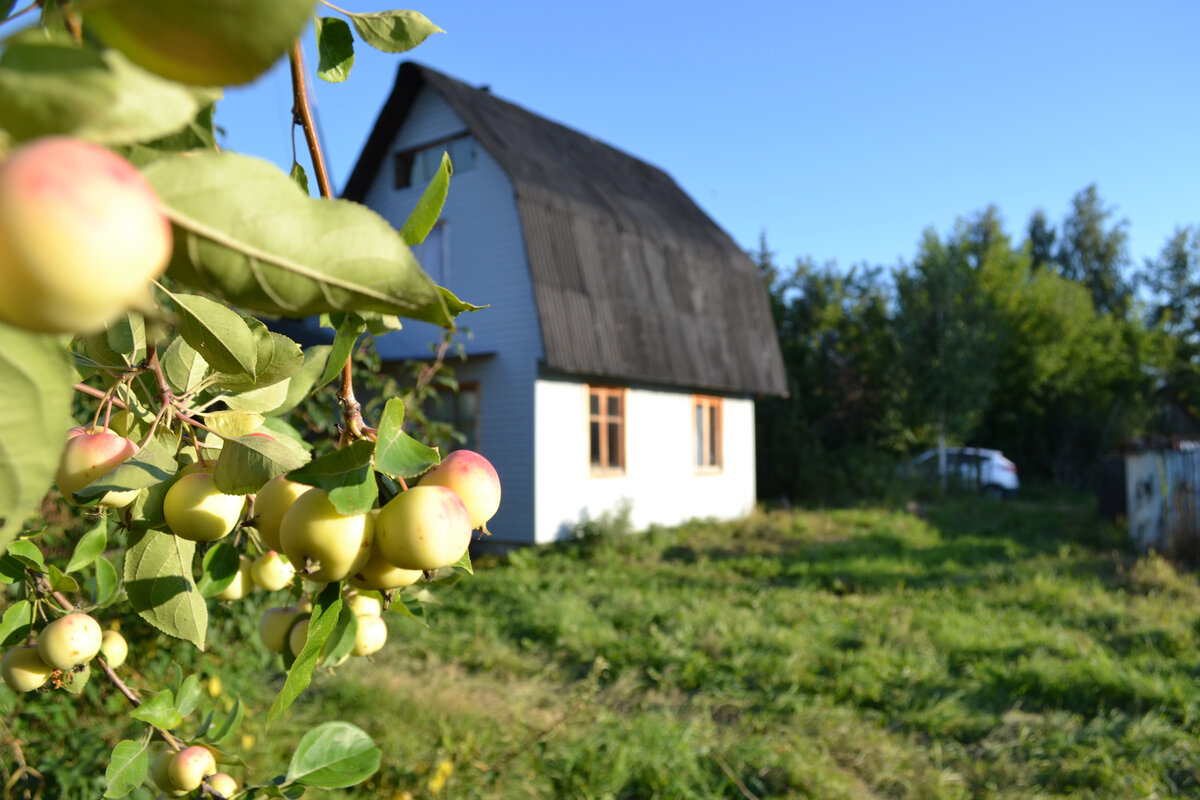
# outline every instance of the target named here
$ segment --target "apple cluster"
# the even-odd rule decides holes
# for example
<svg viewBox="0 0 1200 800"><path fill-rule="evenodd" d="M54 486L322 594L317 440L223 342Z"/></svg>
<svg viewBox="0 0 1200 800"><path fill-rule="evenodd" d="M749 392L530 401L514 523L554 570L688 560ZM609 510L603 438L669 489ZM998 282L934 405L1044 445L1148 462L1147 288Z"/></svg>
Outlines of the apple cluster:
<svg viewBox="0 0 1200 800"><path fill-rule="evenodd" d="M231 798L239 791L239 785L236 779L226 773L218 772L216 758L211 750L201 745L192 745L179 750L165 749L157 754L150 768L150 776L157 787L168 797L180 797L205 786L205 796L215 796L219 798Z"/></svg>
<svg viewBox="0 0 1200 800"><path fill-rule="evenodd" d="M73 611L50 622L39 633L36 644L13 647L6 652L0 665L0 673L8 686L18 692L34 691L45 685L56 672L68 673L102 655L110 667L115 669L123 664L128 653L128 646L123 636L116 630L102 631L98 622L88 614Z"/></svg>

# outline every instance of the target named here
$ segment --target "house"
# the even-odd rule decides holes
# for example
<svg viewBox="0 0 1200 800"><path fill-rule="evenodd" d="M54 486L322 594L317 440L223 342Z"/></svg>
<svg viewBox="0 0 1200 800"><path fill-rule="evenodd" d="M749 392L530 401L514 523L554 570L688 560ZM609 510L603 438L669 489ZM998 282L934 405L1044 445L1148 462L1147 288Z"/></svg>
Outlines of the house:
<svg viewBox="0 0 1200 800"><path fill-rule="evenodd" d="M634 526L676 523L692 517L735 517L749 512L755 503L754 395L786 393L785 374L763 282L753 261L661 170L585 135L422 65L404 63L343 192L401 226L446 152L455 168L442 220L415 252L430 276L466 301L491 304L487 309L461 317L468 360L453 367L464 391L453 407L473 446L495 463L503 484L502 507L489 527L497 543L543 543L566 537L573 525L628 501ZM428 358L438 332L429 325L406 322L405 329L377 340L382 359Z"/></svg>

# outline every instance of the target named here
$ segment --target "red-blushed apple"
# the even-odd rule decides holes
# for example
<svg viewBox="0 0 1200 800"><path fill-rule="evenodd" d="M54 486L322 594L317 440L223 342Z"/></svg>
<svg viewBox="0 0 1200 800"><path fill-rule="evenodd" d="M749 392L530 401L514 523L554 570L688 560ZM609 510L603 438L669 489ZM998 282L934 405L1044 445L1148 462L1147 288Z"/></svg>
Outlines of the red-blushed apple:
<svg viewBox="0 0 1200 800"><path fill-rule="evenodd" d="M111 668L116 669L124 663L128 655L128 644L122 634L115 630L106 630L102 633L100 649L100 654Z"/></svg>
<svg viewBox="0 0 1200 800"><path fill-rule="evenodd" d="M171 784L181 791L188 792L198 789L205 778L217 772L215 757L211 751L201 745L193 745L182 749L169 761L167 771Z"/></svg>
<svg viewBox="0 0 1200 800"><path fill-rule="evenodd" d="M377 521L377 547L387 562L402 569L431 570L453 565L458 562L467 549L473 529L468 511L459 496L451 489L438 485L418 485L397 495L380 510Z"/></svg>
<svg viewBox="0 0 1200 800"><path fill-rule="evenodd" d="M170 797L183 797L187 792L177 789L171 780L169 773L169 766L177 751L168 748L160 751L156 756L150 767L150 777L163 794Z"/></svg>
<svg viewBox="0 0 1200 800"><path fill-rule="evenodd" d="M239 555L239 568L231 583L224 589L213 596L221 600L234 601L242 599L252 592L256 586L252 576L252 562L246 555Z"/></svg>
<svg viewBox="0 0 1200 800"><path fill-rule="evenodd" d="M380 650L387 641L387 626L382 616L375 614L362 614L357 617L357 626L354 646L351 650L350 655L356 657L362 657L370 655Z"/></svg>
<svg viewBox="0 0 1200 800"><path fill-rule="evenodd" d="M136 454L140 448L135 442L103 428L71 428L61 456L55 478L56 486L71 503L78 503L75 493L102 477ZM130 504L137 497L138 489L124 492L110 491L100 498L98 505L113 508L121 508Z"/></svg>
<svg viewBox="0 0 1200 800"><path fill-rule="evenodd" d="M269 549L278 551L282 549L280 541L280 523L284 514L297 499L313 487L290 480L281 475L270 480L260 488L255 498L253 510L256 526L262 538L264 546Z"/></svg>
<svg viewBox="0 0 1200 800"><path fill-rule="evenodd" d="M438 466L426 473L420 480L420 485L440 485L452 489L462 500L470 515L472 528L486 530L486 524L495 514L500 504L501 490L498 474L491 463L479 453L468 450L456 450L447 455Z"/></svg>
<svg viewBox="0 0 1200 800"><path fill-rule="evenodd" d="M131 163L99 145L63 137L45 137L16 148L0 166L0 321L33 331L53 333L86 333L95 331L132 308L149 304L151 282L164 271L172 250L171 226L151 186Z"/></svg>
<svg viewBox="0 0 1200 800"><path fill-rule="evenodd" d="M102 641L102 631L98 623L93 617L81 612L73 612L50 622L40 632L37 644L39 654L44 662L56 669L65 671L90 661L99 653Z"/></svg>
<svg viewBox="0 0 1200 800"><path fill-rule="evenodd" d="M20 692L32 691L41 687L47 682L54 671L54 667L47 664L41 657L35 645L24 645L11 648L4 655L0 668L0 674L5 682L13 691Z"/></svg>
<svg viewBox="0 0 1200 800"><path fill-rule="evenodd" d="M215 541L228 535L235 527L241 515L245 502L244 496L224 494L217 489L213 475L206 472L195 472L179 478L168 490L163 502L163 514L168 526L174 534L188 540L199 542Z"/></svg>
<svg viewBox="0 0 1200 800"><path fill-rule="evenodd" d="M388 563L379 550L377 535L366 563L349 577L349 583L357 589L384 591L409 586L420 580L423 575L422 570L409 570L400 568ZM378 510L374 510L376 520L378 515Z"/></svg>
<svg viewBox="0 0 1200 800"><path fill-rule="evenodd" d="M372 514L343 515L338 513L325 490L314 487L304 494L289 507L281 520L280 535L282 549L294 568L307 580L314 582L329 582L342 580L362 567L370 556L374 530L374 518Z"/></svg>
<svg viewBox="0 0 1200 800"><path fill-rule="evenodd" d="M295 569L287 557L273 550L269 550L256 558L253 562L250 569L253 582L259 587L268 591L276 591L282 589L290 584L296 573Z"/></svg>

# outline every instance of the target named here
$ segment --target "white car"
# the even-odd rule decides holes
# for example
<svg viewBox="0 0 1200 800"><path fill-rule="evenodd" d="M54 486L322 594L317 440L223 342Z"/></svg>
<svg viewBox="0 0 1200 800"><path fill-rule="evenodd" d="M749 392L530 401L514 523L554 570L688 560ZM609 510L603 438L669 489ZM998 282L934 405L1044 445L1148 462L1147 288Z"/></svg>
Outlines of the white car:
<svg viewBox="0 0 1200 800"><path fill-rule="evenodd" d="M977 488L984 493L996 497L1012 496L1019 488L1018 467L998 450L968 447L946 447L946 471L951 480L961 486ZM909 462L909 473L917 477L936 478L938 474L938 453L935 449L924 452Z"/></svg>

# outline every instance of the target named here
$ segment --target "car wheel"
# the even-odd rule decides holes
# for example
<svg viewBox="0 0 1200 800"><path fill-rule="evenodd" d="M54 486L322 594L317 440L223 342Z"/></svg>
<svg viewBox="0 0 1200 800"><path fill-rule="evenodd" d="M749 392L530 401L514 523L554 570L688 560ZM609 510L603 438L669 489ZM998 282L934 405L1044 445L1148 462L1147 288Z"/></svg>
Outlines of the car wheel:
<svg viewBox="0 0 1200 800"><path fill-rule="evenodd" d="M983 487L982 491L985 496L996 499L1003 499L1005 496L1005 492L1003 488L996 484L988 484Z"/></svg>

